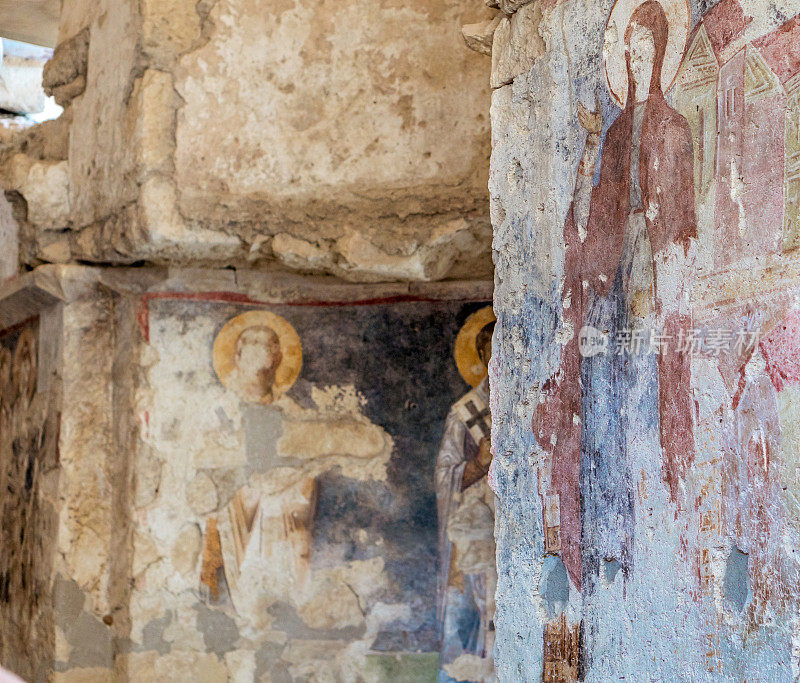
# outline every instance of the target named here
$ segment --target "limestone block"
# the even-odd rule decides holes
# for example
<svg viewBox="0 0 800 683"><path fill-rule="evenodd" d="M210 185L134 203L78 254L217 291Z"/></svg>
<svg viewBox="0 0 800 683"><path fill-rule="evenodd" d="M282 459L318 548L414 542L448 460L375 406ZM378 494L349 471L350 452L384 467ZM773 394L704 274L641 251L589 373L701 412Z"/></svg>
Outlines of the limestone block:
<svg viewBox="0 0 800 683"><path fill-rule="evenodd" d="M458 18L474 11L474 0L408 4L398 7L361 0L344 5L306 1L259 4L240 0L221 0L215 3L199 3L211 7L202 42L181 56L175 74L176 89L185 102L177 116L176 177L183 215L198 221L251 223L258 232L295 232L296 226L317 223L312 234L331 233L356 219L368 232L375 217L401 228L406 216L482 206L485 211L486 157L490 148L485 106L489 65L462 48ZM355 54L367 55L370 62L381 66L364 79L362 62ZM453 144L453 131L459 131L457 144Z"/></svg>
<svg viewBox="0 0 800 683"><path fill-rule="evenodd" d="M71 260L72 256L69 240L65 237L59 236L54 239L49 235L45 235L40 238L37 256L41 259L50 263L67 263Z"/></svg>
<svg viewBox="0 0 800 683"><path fill-rule="evenodd" d="M335 629L360 626L364 621L364 616L357 597L351 588L342 582L328 579L315 586L312 592L306 596L306 600L297 607L297 612L301 619L310 627L321 629Z"/></svg>
<svg viewBox="0 0 800 683"><path fill-rule="evenodd" d="M499 13L493 19L479 23L463 25L462 30L462 35L467 46L471 49L482 54L490 55L492 50L492 44L494 33L503 18Z"/></svg>
<svg viewBox="0 0 800 683"><path fill-rule="evenodd" d="M53 677L54 683L111 683L114 679L113 673L111 669L100 667L89 667L87 668L75 668L62 672L54 672Z"/></svg>
<svg viewBox="0 0 800 683"><path fill-rule="evenodd" d="M42 86L43 59L29 58L7 54L2 56L0 64L0 108L19 114L35 114L44 111L46 100L46 96Z"/></svg>
<svg viewBox="0 0 800 683"><path fill-rule="evenodd" d="M172 163L172 155L174 150L173 121L176 105L171 73L148 68L136 86L136 133L135 141L138 147L139 177L143 180L147 173L154 172L169 173Z"/></svg>
<svg viewBox="0 0 800 683"><path fill-rule="evenodd" d="M161 556L159 550L151 536L146 533L135 532L134 535L133 559L131 572L133 577L137 576L149 566L158 560Z"/></svg>
<svg viewBox="0 0 800 683"><path fill-rule="evenodd" d="M19 268L19 227L12 213L11 205L4 196L0 194L0 244L4 245L0 253L0 282L15 275Z"/></svg>
<svg viewBox="0 0 800 683"><path fill-rule="evenodd" d="M324 271L333 267L335 259L332 252L313 243L295 237L286 233L280 233L274 237L271 244L273 253L281 262L290 267L302 270L317 271Z"/></svg>
<svg viewBox="0 0 800 683"><path fill-rule="evenodd" d="M479 247L471 233L467 221L456 219L436 226L430 231L429 238L420 244L409 244L404 253L388 253L377 246L363 233L350 231L336 242L335 248L341 257L338 261L336 271L346 278L356 277L361 280L414 280L431 281L445 277L459 257L465 254L473 254L479 251Z"/></svg>
<svg viewBox="0 0 800 683"><path fill-rule="evenodd" d="M226 653L224 658L229 674L229 679L231 683L250 683L255 680L256 664L254 651L237 649Z"/></svg>
<svg viewBox="0 0 800 683"><path fill-rule="evenodd" d="M63 106L85 91L89 44L89 28L85 28L78 33L58 46L45 66L40 80L46 93L53 96L57 103Z"/></svg>
<svg viewBox="0 0 800 683"><path fill-rule="evenodd" d="M178 573L185 577L193 577L196 573L201 547L201 543L202 539L200 531L197 525L188 525L179 533L172 547L171 556L172 565Z"/></svg>
<svg viewBox="0 0 800 683"><path fill-rule="evenodd" d="M139 201L140 219L146 232L150 245L141 245L141 251L181 260L218 258L229 259L241 251L241 243L238 238L221 231L189 228L178 210L175 188L169 179L163 176L152 176L142 184Z"/></svg>
<svg viewBox="0 0 800 683"><path fill-rule="evenodd" d="M539 32L542 15L539 3L525 5L511 17L503 18L494 33L492 49L492 63L491 86L497 88L509 83L517 76L526 72L533 66L533 62L545 52L545 43Z"/></svg>
<svg viewBox="0 0 800 683"><path fill-rule="evenodd" d="M142 5L142 48L155 64L168 65L179 55L189 49L200 36L200 17L196 9L196 3L191 0L143 0Z"/></svg>
<svg viewBox="0 0 800 683"><path fill-rule="evenodd" d="M201 472L186 486L186 498L189 505L196 514L203 515L214 511L218 505L218 492L213 480L208 474Z"/></svg>
<svg viewBox="0 0 800 683"><path fill-rule="evenodd" d="M535 0L497 0L497 5L502 12L507 15L512 15L525 5L535 2Z"/></svg>
<svg viewBox="0 0 800 683"><path fill-rule="evenodd" d="M28 221L38 227L54 229L67 227L70 212L69 177L67 162L44 162L36 161L23 154L16 154L12 160L12 174L14 186L26 200L28 211Z"/></svg>
<svg viewBox="0 0 800 683"><path fill-rule="evenodd" d="M384 437L382 429L378 426L370 423L352 420L339 420L337 421L301 421L293 422L287 421L284 425L284 431L278 443L278 452L282 457L311 458L335 455L347 455L360 458L367 458L380 454L384 448Z"/></svg>
<svg viewBox="0 0 800 683"><path fill-rule="evenodd" d="M228 681L227 669L224 663L213 653L203 653L181 650L176 650L163 655L155 651L128 654L128 675L131 682L151 683L155 681L195 681L199 683L224 683Z"/></svg>

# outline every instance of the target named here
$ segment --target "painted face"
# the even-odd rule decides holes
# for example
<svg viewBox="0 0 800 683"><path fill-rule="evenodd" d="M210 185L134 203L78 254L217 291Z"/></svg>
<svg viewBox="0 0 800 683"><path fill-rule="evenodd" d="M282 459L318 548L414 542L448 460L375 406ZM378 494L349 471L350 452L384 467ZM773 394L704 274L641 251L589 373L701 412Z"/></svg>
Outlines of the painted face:
<svg viewBox="0 0 800 683"><path fill-rule="evenodd" d="M241 335L237 343L237 366L241 372L254 376L263 371L271 369L280 362L279 349L274 332L267 328L253 327L245 330Z"/></svg>
<svg viewBox="0 0 800 683"><path fill-rule="evenodd" d="M644 26L634 23L629 34L629 41L627 47L633 78L636 86L637 100L642 99L649 93L655 55L655 46L652 31Z"/></svg>

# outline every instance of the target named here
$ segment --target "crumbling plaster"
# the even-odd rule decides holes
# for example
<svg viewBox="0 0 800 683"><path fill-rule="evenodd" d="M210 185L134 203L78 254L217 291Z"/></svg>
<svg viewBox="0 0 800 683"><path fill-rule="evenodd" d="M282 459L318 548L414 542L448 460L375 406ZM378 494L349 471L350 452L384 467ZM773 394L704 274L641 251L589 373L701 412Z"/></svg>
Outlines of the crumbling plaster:
<svg viewBox="0 0 800 683"><path fill-rule="evenodd" d="M44 265L0 288L0 330L29 318L32 311L46 311L41 337L59 416L58 467L50 476L46 494L53 503L57 524L52 573L48 577L53 602L50 649L42 648L42 662L52 661L55 681L143 680L189 676L211 681L302 678L313 674L321 680L393 680L391 670L428 672L436 663L436 653L371 653L371 646L385 626L413 618L414 605L385 599L394 591L383 557L383 544L361 540L374 550L368 557L346 558L335 552L318 557L305 578L295 571L296 551L276 537L267 565L260 566L255 555L241 569L233 601L206 602L200 581L208 519L215 516L224 525L230 500L243 485L260 492L267 529L279 530L282 506L293 502L297 483L340 470L357 486L383 485L394 446L392 436L363 413L364 399L350 386L312 387L306 404L285 396L269 407L243 405L215 379L208 357L219 322L208 300L229 307L231 301L352 303L367 300L442 301L484 299L491 295L491 282L355 285L332 279L253 271L101 268ZM243 433L254 428L257 421L258 457L251 454ZM187 295L198 300L194 310L175 308ZM266 467L262 452L272 449L277 467ZM173 307L158 307L164 297Z"/></svg>

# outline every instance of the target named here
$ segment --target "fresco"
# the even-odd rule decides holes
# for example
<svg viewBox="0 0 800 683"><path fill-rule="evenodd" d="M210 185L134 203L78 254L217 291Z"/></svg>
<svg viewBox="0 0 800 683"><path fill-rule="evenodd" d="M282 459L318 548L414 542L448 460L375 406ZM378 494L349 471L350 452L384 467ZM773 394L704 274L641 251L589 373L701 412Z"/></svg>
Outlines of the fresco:
<svg viewBox="0 0 800 683"><path fill-rule="evenodd" d="M55 473L57 466L57 426L49 404L51 396L37 387L38 361L38 318L0 332L0 492L0 513L4 551L0 556L0 619L3 624L0 650L4 663L24 671L34 672L50 663L45 654L52 648L52 604L50 593L55 533L55 515L52 506L43 496L48 487L48 476Z"/></svg>
<svg viewBox="0 0 800 683"><path fill-rule="evenodd" d="M756 270L767 283L794 258L800 234L798 219L800 144L797 93L800 86L800 18L786 18L778 28L764 31L736 0L722 0L701 16L681 0L616 1L607 19L603 52L605 82L591 103L578 103L577 120L585 141L563 234L566 251L562 294L562 347L558 369L543 381L532 427L541 457L538 473L545 564L542 584L547 613L543 641L544 680L560 681L620 672L630 652L649 651L656 660L737 679L768 675L784 681L800 674L798 605L800 506L791 491L797 488L800 413L796 401L798 309L791 292L766 285L736 290ZM664 652L657 643L679 643L682 631L703 633L703 645L679 652Z"/></svg>
<svg viewBox="0 0 800 683"><path fill-rule="evenodd" d="M448 414L436 463L435 476L439 529L439 582L437 600L438 617L442 632L442 667L438 682L493 680L494 618L494 597L497 581L494 536L494 494L487 481L492 458L491 447L491 416L487 368L490 359L495 318L491 306L472 313L456 338L455 355L462 376L473 388L455 403Z"/></svg>
<svg viewBox="0 0 800 683"><path fill-rule="evenodd" d="M484 326L471 325L471 350L454 354L460 332L473 314L486 309L486 302L390 300L352 304L272 305L214 297L166 296L148 301L138 404L141 426L135 513L139 521L134 551L135 586L131 598L133 667L157 650L163 665L197 649L214 654L249 680L417 680L436 680L442 640L437 604L440 528L437 518L436 464L449 410L485 373L474 339ZM493 550L476 546L477 560L487 562ZM492 523L481 530L484 542L491 539Z"/></svg>

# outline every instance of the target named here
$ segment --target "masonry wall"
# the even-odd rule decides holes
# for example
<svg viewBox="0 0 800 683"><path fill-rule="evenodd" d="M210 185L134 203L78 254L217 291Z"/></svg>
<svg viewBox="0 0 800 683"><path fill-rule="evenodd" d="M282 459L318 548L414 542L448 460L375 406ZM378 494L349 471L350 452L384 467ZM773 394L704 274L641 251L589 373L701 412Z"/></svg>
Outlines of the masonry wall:
<svg viewBox="0 0 800 683"><path fill-rule="evenodd" d="M337 280L265 275L255 271L208 271L44 266L7 284L0 290L0 368L3 372L2 476L10 494L3 499L4 546L11 549L0 566L0 598L5 604L0 639L2 664L30 680L327 680L435 680L439 667L440 628L436 614L439 534L433 472L445 422L453 403L469 389L454 355L455 339L470 315L488 305L491 283L346 285ZM261 394L260 365L249 365L248 334L258 341L266 326L278 331L281 363L270 397ZM38 359L31 375L24 360L31 349Z"/></svg>
<svg viewBox="0 0 800 683"><path fill-rule="evenodd" d="M436 280L446 277L486 278L491 269L488 211L485 190L489 144L487 62L462 48L461 24L484 16L489 11L465 2L363 5L332 2L314 6L243 1L206 3L170 2L81 3L76 0L63 5L58 46L44 73L45 90L66 108L62 117L41 129L21 134L4 146L4 190L12 192L23 219L23 262L182 263L251 266L336 274L352 280Z"/></svg>

